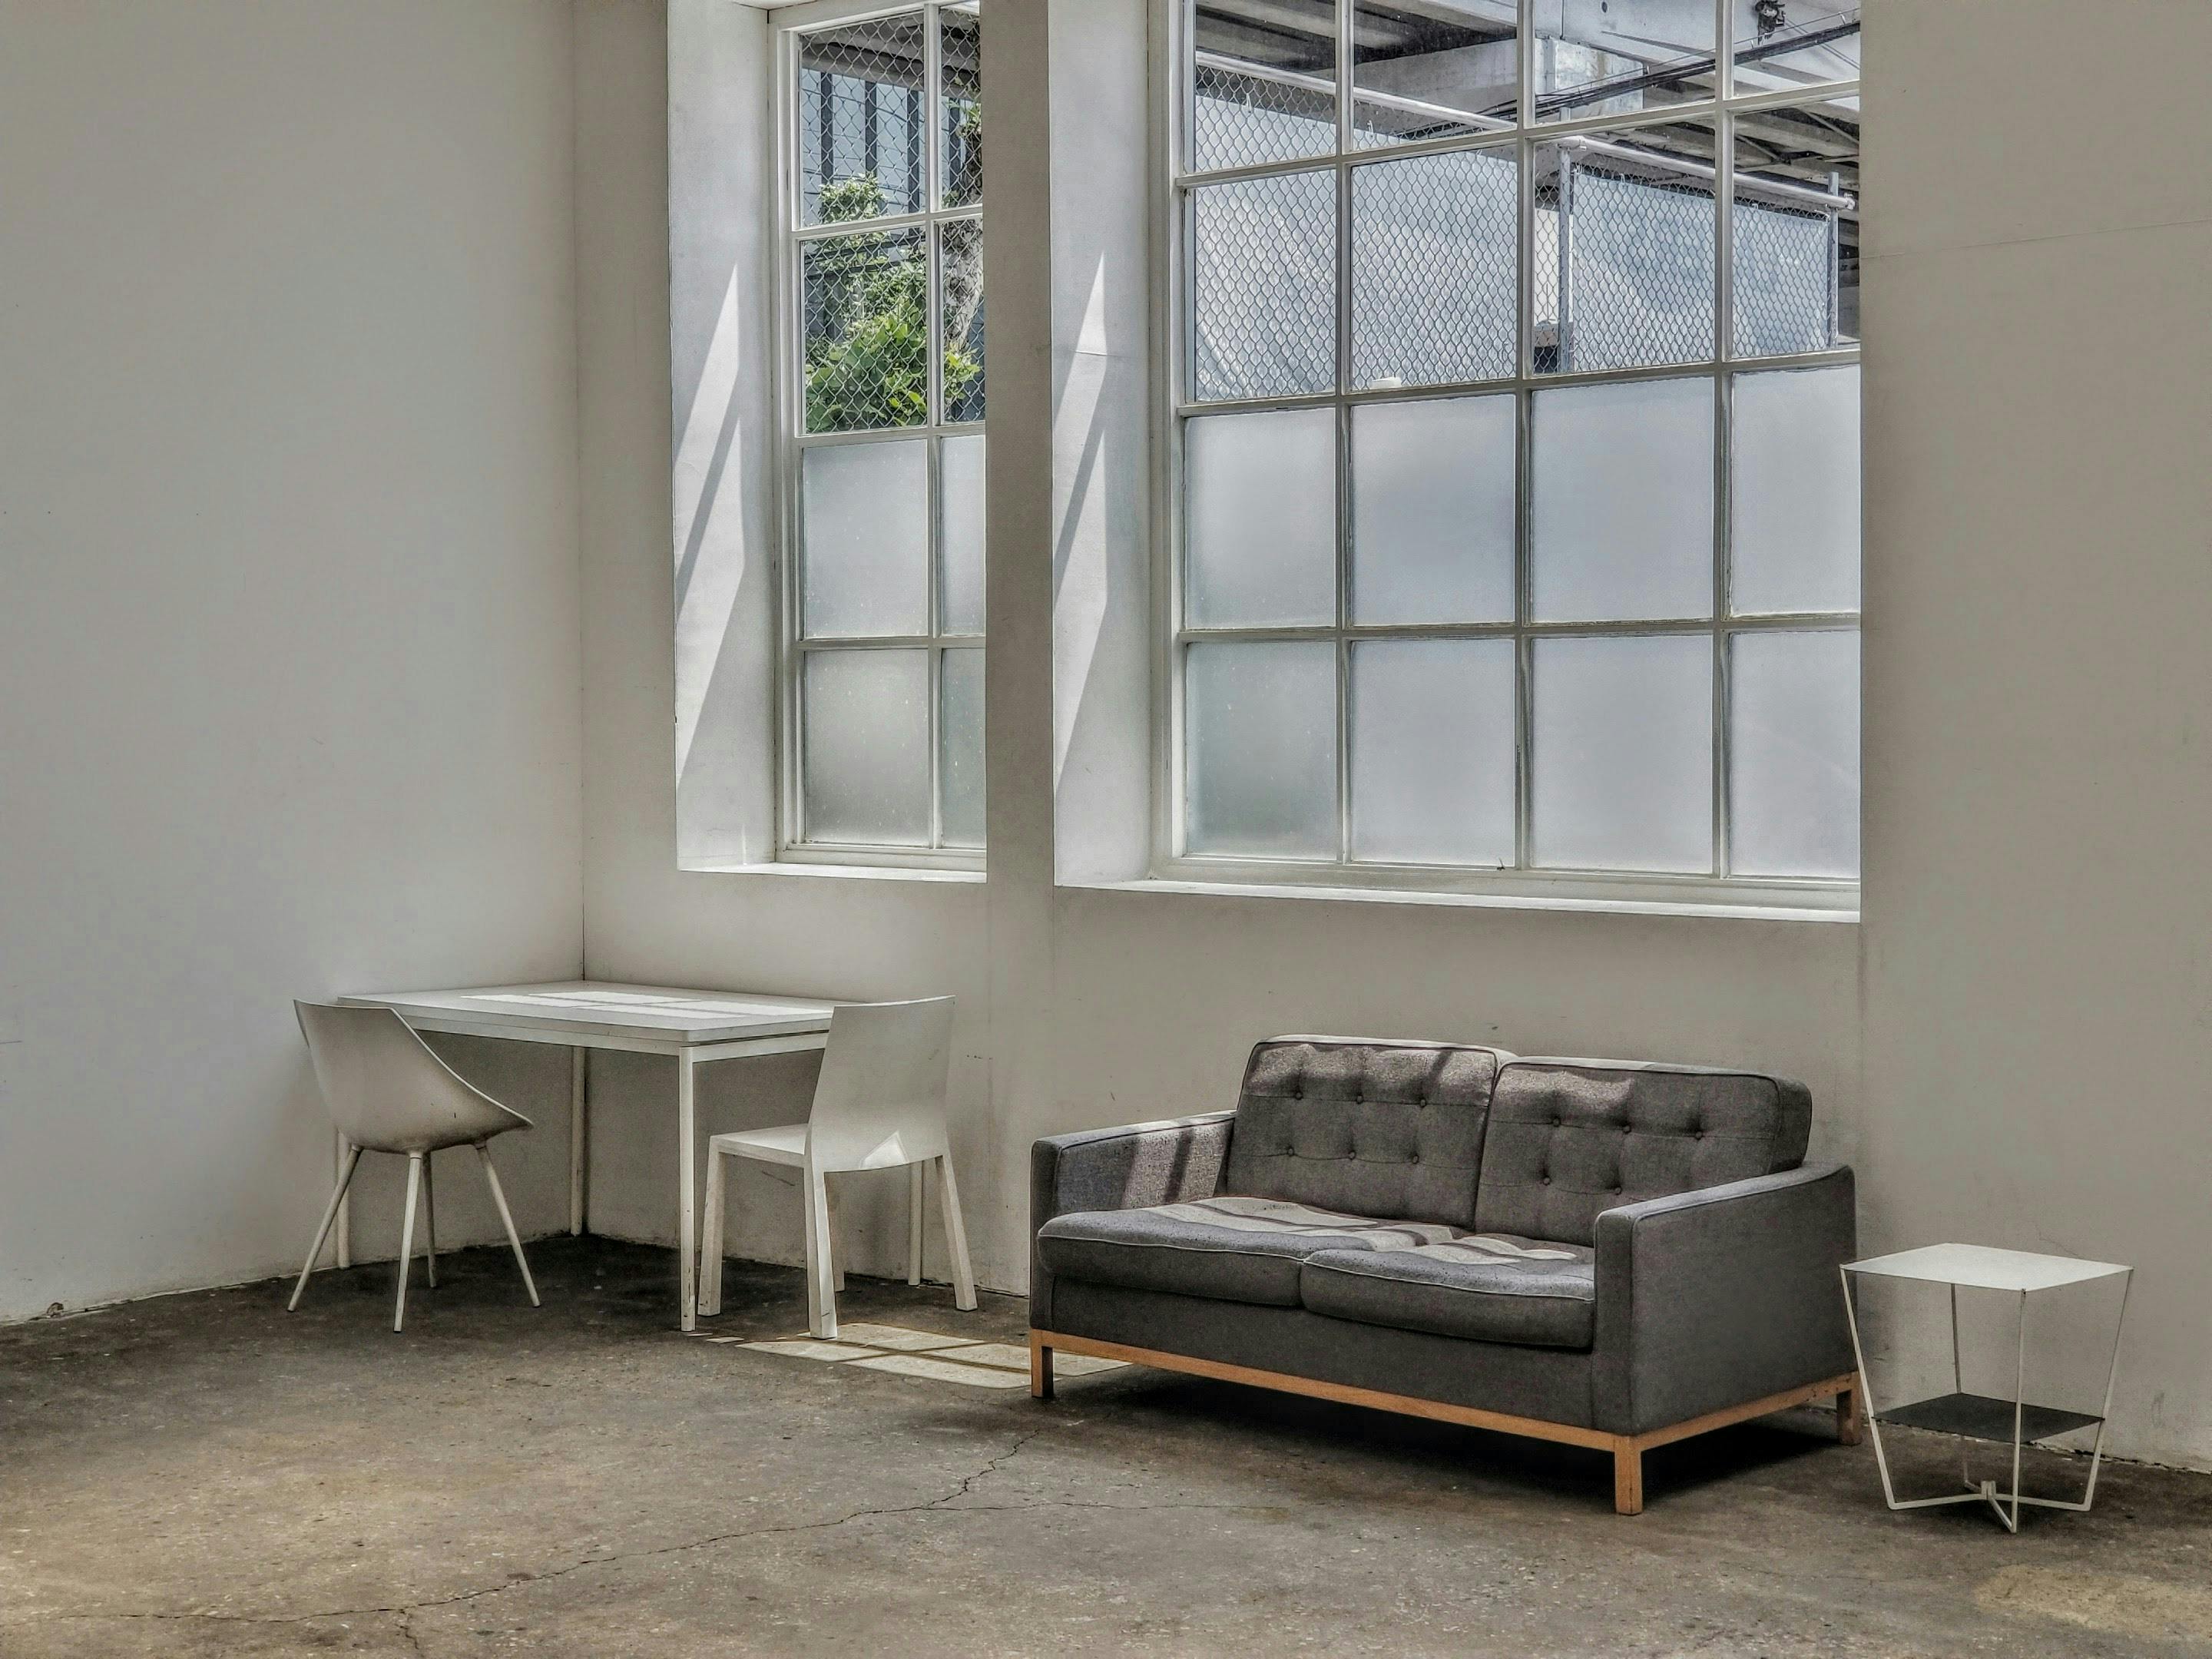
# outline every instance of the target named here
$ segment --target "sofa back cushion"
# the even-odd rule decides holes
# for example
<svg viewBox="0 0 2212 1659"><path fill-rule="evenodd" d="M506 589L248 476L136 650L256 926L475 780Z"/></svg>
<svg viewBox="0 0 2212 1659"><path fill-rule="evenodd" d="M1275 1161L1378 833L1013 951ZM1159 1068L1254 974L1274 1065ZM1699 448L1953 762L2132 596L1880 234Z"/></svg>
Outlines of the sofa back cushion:
<svg viewBox="0 0 2212 1659"><path fill-rule="evenodd" d="M1252 1053L1242 1086L1220 1189L1224 1194L1275 1198L1365 1217L1442 1222L1464 1228L1472 1224L1487 1115L1504 1051L1470 1045L1287 1036L1261 1042Z"/></svg>
<svg viewBox="0 0 2212 1659"><path fill-rule="evenodd" d="M1760 1074L1682 1066L1553 1059L1514 1059L1503 1067L1496 1082L1473 1229L1590 1246L1598 1213L1620 1206L1796 1168L1804 1158L1810 1124L1810 1095L1800 1083Z"/></svg>

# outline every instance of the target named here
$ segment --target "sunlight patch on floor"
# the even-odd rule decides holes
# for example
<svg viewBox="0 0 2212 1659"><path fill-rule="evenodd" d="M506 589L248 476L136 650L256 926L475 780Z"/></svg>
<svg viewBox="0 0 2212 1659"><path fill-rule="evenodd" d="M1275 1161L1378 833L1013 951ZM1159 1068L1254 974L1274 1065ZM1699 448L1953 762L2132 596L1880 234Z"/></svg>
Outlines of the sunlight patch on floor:
<svg viewBox="0 0 2212 1659"><path fill-rule="evenodd" d="M1976 1602L1987 1610L2039 1616L2103 1632L2151 1640L2212 1640L2212 1588L2130 1575L2018 1565L2001 1569L1977 1587Z"/></svg>

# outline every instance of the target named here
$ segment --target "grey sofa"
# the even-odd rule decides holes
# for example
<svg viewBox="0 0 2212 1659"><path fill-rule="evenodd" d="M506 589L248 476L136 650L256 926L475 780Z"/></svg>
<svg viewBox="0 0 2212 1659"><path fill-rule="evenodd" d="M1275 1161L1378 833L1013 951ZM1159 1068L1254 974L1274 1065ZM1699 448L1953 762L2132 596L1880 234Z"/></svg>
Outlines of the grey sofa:
<svg viewBox="0 0 2212 1659"><path fill-rule="evenodd" d="M1255 1048L1233 1111L1046 1138L1032 1149L1031 1392L1050 1397L1054 1350L1091 1354L1604 1449L1614 1455L1616 1510L1640 1512L1644 1449L1809 1400L1835 1396L1840 1436L1856 1440L1858 1408L1837 1269L1855 1253L1855 1184L1847 1167L1805 1165L1811 1101L1803 1086L1776 1077L1697 1066L1533 1058L1473 1045L1285 1036Z"/></svg>

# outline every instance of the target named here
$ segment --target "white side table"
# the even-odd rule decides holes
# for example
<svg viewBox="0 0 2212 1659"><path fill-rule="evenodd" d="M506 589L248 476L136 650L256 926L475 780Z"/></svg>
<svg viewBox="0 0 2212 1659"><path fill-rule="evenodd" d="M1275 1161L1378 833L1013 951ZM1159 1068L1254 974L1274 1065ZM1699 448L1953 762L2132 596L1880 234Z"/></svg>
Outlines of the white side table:
<svg viewBox="0 0 2212 1659"><path fill-rule="evenodd" d="M1967 1244L1942 1243L1844 1265L1841 1272L1861 1389L1888 1508L1893 1510L1986 1501L2008 1531L2017 1532L2022 1504L2086 1513L2094 1498L2133 1267ZM1888 1409L1879 1408L1872 1393L1857 1322L1854 1274L1949 1286L1954 1390ZM2030 1403L2025 1395L2028 1302L2034 1293L2116 1277L2123 1280L2103 1406L2096 1415ZM1896 1495L1881 1437L1882 1424L1924 1429L2012 1446L2011 1491L2001 1494L1994 1480L1967 1480L1966 1492L1900 1500ZM2014 1397L2003 1399L1964 1391L1960 1353L1958 1294L1960 1287L2014 1292L2019 1297ZM2094 1425L2097 1430L2085 1494L2079 1502L2023 1496L2019 1490L2022 1447Z"/></svg>

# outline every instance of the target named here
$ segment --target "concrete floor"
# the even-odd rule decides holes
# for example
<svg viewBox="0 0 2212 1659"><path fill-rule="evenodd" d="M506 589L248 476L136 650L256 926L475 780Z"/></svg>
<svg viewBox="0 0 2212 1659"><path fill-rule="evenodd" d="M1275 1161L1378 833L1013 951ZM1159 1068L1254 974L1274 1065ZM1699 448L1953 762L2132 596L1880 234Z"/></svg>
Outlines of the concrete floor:
<svg viewBox="0 0 2212 1659"><path fill-rule="evenodd" d="M319 1277L297 1316L276 1281L0 1330L0 1654L10 1659L313 1654L607 1656L1309 1652L1331 1654L1881 1656L2212 1653L2212 1479L2116 1467L2089 1517L2032 1516L2018 1539L1965 1509L1894 1517L1880 1507L1870 1450L1833 1446L1818 1413L1750 1425L1652 1455L1645 1516L1617 1519L1601 1456L1131 1369L1063 1382L1056 1403L685 1340L667 1328L672 1266L665 1251L566 1238L532 1247L545 1307L523 1304L507 1259L483 1249L447 1260L434 1292L416 1287L404 1336L389 1333L389 1266ZM1006 1297L961 1316L945 1291L854 1280L846 1316L1018 1340L1023 1310ZM733 1263L719 1334L790 1335L804 1324L798 1273ZM1904 1461L1929 1480L1956 1471L1949 1443L1919 1438ZM2034 1472L2047 1487L2077 1479L2081 1465L2049 1457Z"/></svg>

